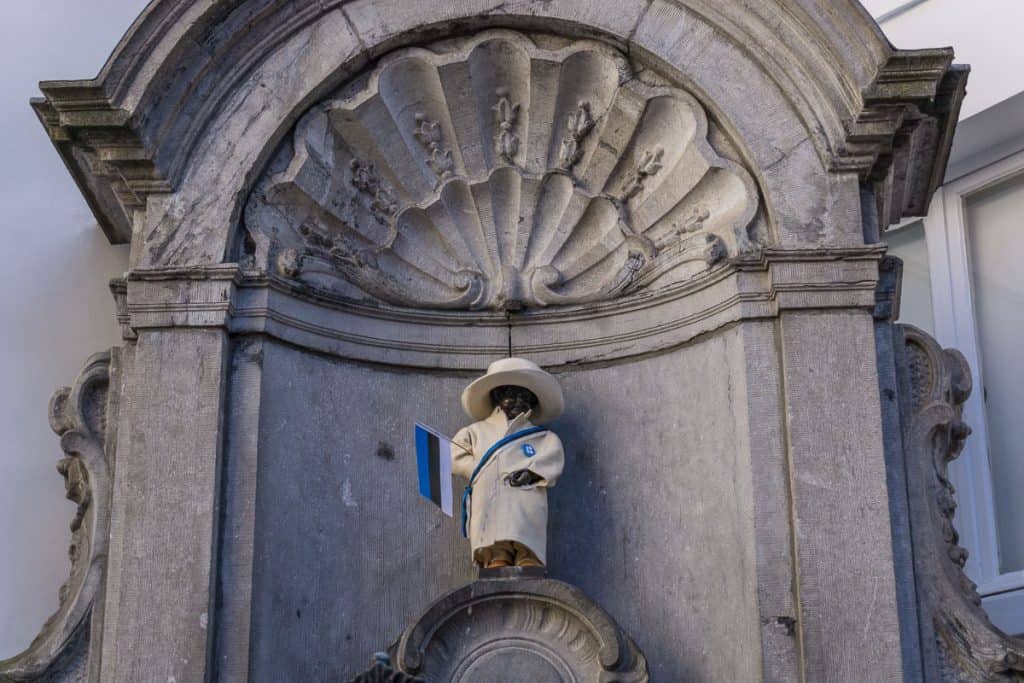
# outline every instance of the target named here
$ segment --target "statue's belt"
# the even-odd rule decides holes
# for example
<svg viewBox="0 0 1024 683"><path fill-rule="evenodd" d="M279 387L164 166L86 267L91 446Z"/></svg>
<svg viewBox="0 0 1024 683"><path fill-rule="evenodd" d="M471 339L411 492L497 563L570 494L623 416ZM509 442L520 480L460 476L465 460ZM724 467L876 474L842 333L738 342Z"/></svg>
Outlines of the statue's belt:
<svg viewBox="0 0 1024 683"><path fill-rule="evenodd" d="M462 498L462 511L461 518L462 536L468 539L468 512L474 484L478 475L490 460L494 453L506 445L519 439L541 432L548 431L548 427L540 426L532 426L504 437L492 445L485 453L475 467L470 477L469 484L465 487Z"/></svg>

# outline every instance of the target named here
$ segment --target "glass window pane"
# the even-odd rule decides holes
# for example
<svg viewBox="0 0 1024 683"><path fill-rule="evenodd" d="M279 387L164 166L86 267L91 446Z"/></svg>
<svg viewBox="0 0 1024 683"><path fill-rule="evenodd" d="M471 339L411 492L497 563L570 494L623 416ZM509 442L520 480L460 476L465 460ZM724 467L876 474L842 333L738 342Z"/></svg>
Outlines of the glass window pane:
<svg viewBox="0 0 1024 683"><path fill-rule="evenodd" d="M975 312L983 375L975 385L984 398L988 423L989 459L992 473L1000 567L1002 573L1024 569L1024 416L1024 355L1020 352L1024 333L1024 175L970 197L967 202L967 235L970 254Z"/></svg>
<svg viewBox="0 0 1024 683"><path fill-rule="evenodd" d="M903 260L903 277L899 321L912 324L934 335L934 325L932 303L932 296L926 244L923 224L919 221L899 229L887 232L883 238L889 244L888 254L898 257Z"/></svg>

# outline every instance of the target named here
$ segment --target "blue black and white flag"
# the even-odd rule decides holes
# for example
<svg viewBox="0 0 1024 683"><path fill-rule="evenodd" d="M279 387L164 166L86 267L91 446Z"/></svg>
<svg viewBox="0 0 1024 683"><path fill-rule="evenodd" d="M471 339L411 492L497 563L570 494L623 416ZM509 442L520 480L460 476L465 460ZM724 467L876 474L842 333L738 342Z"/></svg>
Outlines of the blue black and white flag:
<svg viewBox="0 0 1024 683"><path fill-rule="evenodd" d="M415 437L420 494L441 508L443 512L449 516L453 516L453 501L451 467L451 441L446 437L435 430L418 423L415 426Z"/></svg>

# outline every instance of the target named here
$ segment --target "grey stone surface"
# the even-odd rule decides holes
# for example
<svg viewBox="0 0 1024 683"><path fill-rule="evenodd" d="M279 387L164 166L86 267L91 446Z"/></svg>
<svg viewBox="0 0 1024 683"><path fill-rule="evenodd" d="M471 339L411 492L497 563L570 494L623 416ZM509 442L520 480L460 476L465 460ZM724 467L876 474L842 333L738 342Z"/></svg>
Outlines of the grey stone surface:
<svg viewBox="0 0 1024 683"><path fill-rule="evenodd" d="M240 269L237 265L136 270L129 274L123 299L125 327L129 330L160 329L175 325L225 327L234 334L265 334L304 348L361 361L427 368L484 369L495 356L507 354L510 341L523 354L545 365L607 362L675 347L732 322L775 317L781 309L873 308L878 265L882 246L843 249L789 250L764 249L757 257L731 260L677 285L603 303L508 312L411 309L347 300L256 269Z"/></svg>
<svg viewBox="0 0 1024 683"><path fill-rule="evenodd" d="M770 194L785 245L795 246L804 241L856 244L857 178L884 178L878 185L880 206L915 211L935 187L931 166L941 167L964 84L959 76L940 89L951 52L895 52L858 3L767 0L749 5L713 4L701 0L610 3L527 0L505 4L479 0L407 7L401 2L267 2L258 12L250 2L227 7L205 0L167 1L151 7L115 53L98 80L44 83L45 101L36 102L37 112L89 194L102 221L120 241L136 233L135 264L220 261L230 240L212 233L234 222L237 208L213 198L205 190L217 185L227 197L244 197L255 178L247 172L259 166L310 102L388 50L458 31L500 26L541 29L579 37L600 36L664 66L739 132ZM138 224L139 199L152 196L161 200L147 204L143 224ZM937 136L916 134L929 129L931 120L938 124ZM881 88L875 81L885 66L889 77ZM161 69L162 60L174 61L178 67ZM123 139L108 135L111 127L123 133ZM232 144L244 132L247 145ZM895 158L898 172L886 174ZM798 197L817 197L806 205ZM902 201L884 199L895 192Z"/></svg>
<svg viewBox="0 0 1024 683"><path fill-rule="evenodd" d="M119 432L111 521L111 558L107 574L101 681L176 680L202 680L208 669L207 644L211 627L216 623L210 592L215 585L219 464L223 435L221 429L226 336L219 330L183 329L160 332L142 332L133 347L132 369L126 374L121 413L127 429Z"/></svg>
<svg viewBox="0 0 1024 683"><path fill-rule="evenodd" d="M784 312L780 321L787 416L794 534L796 538L796 565L804 657L804 673L809 680L900 680L902 669L880 409L873 322L869 312L806 312ZM844 647L827 647L829 643L843 643Z"/></svg>
<svg viewBox="0 0 1024 683"><path fill-rule="evenodd" d="M901 429L901 393L899 389L897 365L894 352L894 336L897 330L892 321L899 317L898 290L889 289L901 283L903 263L894 257L888 257L888 274L880 284L880 303L875 310L875 331L887 483L893 546L893 555L897 608L899 614L904 673L904 681L920 681L924 674L923 667L926 657L922 645L914 575L912 539L912 518L909 511L907 472L904 460ZM888 297L896 295L897 299L893 301Z"/></svg>
<svg viewBox="0 0 1024 683"><path fill-rule="evenodd" d="M259 414L259 467L255 506L251 620L250 678L255 681L275 681L291 677L301 680L346 680L369 654L386 646L410 618L440 594L471 580L473 571L455 521L442 516L417 494L415 457L409 437L417 419L452 434L460 424L457 402L437 401L441 396L457 398L467 378L372 368L321 358L275 343L265 343L262 352L263 376Z"/></svg>
<svg viewBox="0 0 1024 683"><path fill-rule="evenodd" d="M246 680L249 668L254 561L255 515L259 465L260 415L264 354L263 340L257 337L239 337L232 345L228 410L225 417L226 443L222 471L221 491L225 492L221 501L222 521L219 550L218 590L215 600L220 607L215 626L212 663L214 680L239 681Z"/></svg>
<svg viewBox="0 0 1024 683"><path fill-rule="evenodd" d="M788 459L786 407L780 400L784 384L777 365L779 354L777 325L768 321L757 324L746 324L741 328L740 344L733 345L730 363L744 368L744 372L734 374L735 389L747 396L745 410L735 410L738 448L750 451L752 509L756 554L758 604L761 633L762 681L786 681L799 680L802 663L799 640L800 622L797 605L800 593L793 590L797 580L797 568L792 558L796 540L793 536L790 487L791 465Z"/></svg>

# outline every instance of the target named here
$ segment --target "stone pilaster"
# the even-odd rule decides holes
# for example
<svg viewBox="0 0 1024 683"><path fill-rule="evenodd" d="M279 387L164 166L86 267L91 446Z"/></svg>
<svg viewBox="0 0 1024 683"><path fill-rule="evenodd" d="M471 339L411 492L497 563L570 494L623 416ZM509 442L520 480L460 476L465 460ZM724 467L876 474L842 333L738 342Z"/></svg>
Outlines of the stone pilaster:
<svg viewBox="0 0 1024 683"><path fill-rule="evenodd" d="M209 673L210 631L214 623L212 593L215 583L220 460L223 440L222 413L228 339L222 329L142 329L135 344L134 360L123 405L127 432L119 444L111 526L111 560L107 581L106 618L101 679L105 681L202 681Z"/></svg>

